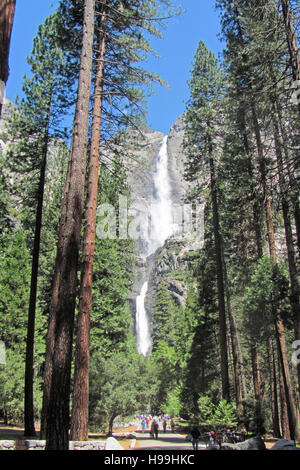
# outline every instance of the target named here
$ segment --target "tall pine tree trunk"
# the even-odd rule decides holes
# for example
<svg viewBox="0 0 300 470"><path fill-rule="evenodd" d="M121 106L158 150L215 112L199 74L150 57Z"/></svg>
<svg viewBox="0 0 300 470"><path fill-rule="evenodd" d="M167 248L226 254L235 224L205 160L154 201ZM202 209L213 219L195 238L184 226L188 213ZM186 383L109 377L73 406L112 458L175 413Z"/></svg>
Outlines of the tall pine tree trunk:
<svg viewBox="0 0 300 470"><path fill-rule="evenodd" d="M58 294L60 275L60 265L62 258L62 253L67 206L67 195L69 190L71 161L69 157L64 194L63 199L58 238L56 259L55 261L54 278L52 282L52 292L47 334L46 341L46 349L43 380L43 398L41 416L40 439L46 439L46 424L47 412L50 398L50 394L52 371L52 364L54 348L55 326L56 310L58 302ZM72 151L70 153L71 156Z"/></svg>
<svg viewBox="0 0 300 470"><path fill-rule="evenodd" d="M0 117L1 119L5 87L8 79L9 73L9 55L11 35L15 11L16 0L1 0L0 9L0 72Z"/></svg>
<svg viewBox="0 0 300 470"><path fill-rule="evenodd" d="M278 120L276 112L278 109L278 102L277 104L277 110L274 109L273 121L274 129L274 136L276 151L278 169L280 194L284 223L287 252L291 289L290 301L292 309L294 324L294 330L295 332L294 337L297 341L300 337L300 289L297 269L295 252L294 248L292 228L291 224L289 203L287 197L287 185L285 180L283 164L282 149L282 143L281 141ZM299 363L297 368L298 376L298 395L300 391L300 365Z"/></svg>
<svg viewBox="0 0 300 470"><path fill-rule="evenodd" d="M72 347L76 294L78 281L77 277L78 261L81 238L81 231L84 196L84 190L89 122L89 109L93 51L95 0L85 0L84 5L83 35L78 86L78 92L73 129L73 135L69 189L67 195L67 207L61 257L57 307L55 313L55 329L53 358L49 402L47 409L46 442L46 450L67 450L69 442L69 414Z"/></svg>
<svg viewBox="0 0 300 470"><path fill-rule="evenodd" d="M285 389L283 375L281 360L278 354L278 373L279 381L280 403L280 414L281 432L281 436L289 441L291 437L290 430L289 421L287 407L287 401L285 398ZM279 350L279 346L278 345L277 350ZM275 339L278 341L278 338Z"/></svg>
<svg viewBox="0 0 300 470"><path fill-rule="evenodd" d="M236 323L236 319L235 314L232 308L231 302L231 298L227 273L227 270L224 252L224 247L222 238L221 236L222 256L223 267L224 277L224 281L227 307L229 323L229 328L231 343L232 354L233 364L233 373L235 389L237 408L239 416L242 416L243 412L243 398L245 398L247 394L246 382L243 358L240 341L238 329Z"/></svg>
<svg viewBox="0 0 300 470"><path fill-rule="evenodd" d="M256 249L257 253L256 257L257 261L263 256L263 251L262 232L260 212L261 212L260 205L255 188L254 179L253 163L251 158L249 140L247 132L245 115L245 111L242 106L239 111L239 117L238 121L240 125L240 130L244 148L247 156L247 172L249 176L250 184L250 191L252 202L253 223L254 227L255 235ZM252 371L252 380L255 398L256 398L256 418L257 422L262 422L262 406L261 387L257 385L257 378L255 374L256 368L254 363L259 362L259 356L255 340L251 337L251 349ZM263 311L261 315L265 315ZM277 407L278 403L276 403Z"/></svg>
<svg viewBox="0 0 300 470"><path fill-rule="evenodd" d="M285 332L282 316L280 301L276 299L277 294L275 291L275 302L274 309L276 310L275 317L275 329L277 337L278 352L282 367L282 371L287 405L290 431L292 439L298 439L299 435L298 420L290 376L286 347ZM275 235L274 231L271 198L270 192L267 183L267 175L262 142L260 132L254 101L252 101L251 110L252 108L252 116L257 147L259 168L265 201L266 222L269 247L269 251L275 267L277 266L277 255L275 241Z"/></svg>
<svg viewBox="0 0 300 470"><path fill-rule="evenodd" d="M88 414L89 392L89 348L90 326L90 317L92 306L92 282L95 244L97 198L98 194L98 181L99 155L103 85L105 52L106 52L106 25L107 19L105 10L101 16L101 21L99 33L99 44L97 60L97 70L95 79L93 113L91 136L91 145L85 219L85 230L83 243L82 266L77 331L74 384L71 424L71 440L88 440Z"/></svg>
<svg viewBox="0 0 300 470"><path fill-rule="evenodd" d="M262 380L260 368L260 364L258 352L257 347L251 347L251 357L252 369L253 383L255 402L256 431L260 435L264 434L265 431L263 423L263 415L262 411L263 407L262 392Z"/></svg>
<svg viewBox="0 0 300 470"><path fill-rule="evenodd" d="M28 316L26 350L25 375L24 408L24 422L25 428L24 432L25 436L36 436L34 422L34 403L33 391L34 369L34 346L35 326L36 306L37 288L40 246L40 241L42 225L43 202L44 196L45 176L46 170L49 139L49 129L52 94L50 91L44 137L43 154L40 171L40 175L37 199L37 204L32 259L30 292Z"/></svg>
<svg viewBox="0 0 300 470"><path fill-rule="evenodd" d="M280 428L279 414L278 403L277 382L276 375L276 370L274 354L274 350L272 337L270 336L268 339L268 349L267 347L268 354L268 358L270 374L270 385L271 405L272 417L273 433L274 437L279 438L281 437Z"/></svg>
<svg viewBox="0 0 300 470"><path fill-rule="evenodd" d="M210 184L212 204L214 233L217 274L218 301L219 319L219 330L220 352L221 379L222 385L222 398L228 401L230 400L228 365L227 336L225 300L224 281L224 272L223 267L221 237L220 233L218 204L217 195L217 191L215 169L215 163L212 154L212 147L210 147L209 166L210 164Z"/></svg>

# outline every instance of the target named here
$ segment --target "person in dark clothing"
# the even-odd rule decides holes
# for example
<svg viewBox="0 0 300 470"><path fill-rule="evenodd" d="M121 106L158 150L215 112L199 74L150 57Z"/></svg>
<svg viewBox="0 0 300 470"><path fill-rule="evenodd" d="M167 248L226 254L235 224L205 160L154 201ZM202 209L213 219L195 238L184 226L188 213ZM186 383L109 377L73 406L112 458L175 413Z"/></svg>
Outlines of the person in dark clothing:
<svg viewBox="0 0 300 470"><path fill-rule="evenodd" d="M159 426L157 421L155 421L154 424L154 435L157 440L158 437L158 432Z"/></svg>
<svg viewBox="0 0 300 470"><path fill-rule="evenodd" d="M163 420L163 426L164 434L166 432L167 424L167 422L165 418Z"/></svg>
<svg viewBox="0 0 300 470"><path fill-rule="evenodd" d="M199 439L200 437L200 432L197 426L194 426L191 431L192 440L193 448L194 450L198 450Z"/></svg>
<svg viewBox="0 0 300 470"><path fill-rule="evenodd" d="M175 424L173 420L174 419L171 419L171 423L170 424L172 433L174 433L175 429Z"/></svg>

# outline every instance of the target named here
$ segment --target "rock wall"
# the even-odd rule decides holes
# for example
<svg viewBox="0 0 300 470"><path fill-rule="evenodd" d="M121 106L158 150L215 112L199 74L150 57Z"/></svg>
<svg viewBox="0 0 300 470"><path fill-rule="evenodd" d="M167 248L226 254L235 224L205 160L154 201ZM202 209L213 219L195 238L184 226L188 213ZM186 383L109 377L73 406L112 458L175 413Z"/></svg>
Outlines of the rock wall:
<svg viewBox="0 0 300 470"><path fill-rule="evenodd" d="M185 162L185 158L182 147L184 134L184 121L183 116L180 116L173 125L170 130L168 136L168 144L169 166L169 174L172 191L172 199L175 204L182 204L184 200L186 193L188 185L184 178Z"/></svg>
<svg viewBox="0 0 300 470"><path fill-rule="evenodd" d="M92 441L69 441L69 450L80 450L78 451L89 450L87 451L95 450L99 451L102 450L125 450L114 437L109 437L104 441L100 440ZM44 450L46 442L45 440L35 440L26 439L22 440L0 440L0 450L33 450L35 451L40 450Z"/></svg>

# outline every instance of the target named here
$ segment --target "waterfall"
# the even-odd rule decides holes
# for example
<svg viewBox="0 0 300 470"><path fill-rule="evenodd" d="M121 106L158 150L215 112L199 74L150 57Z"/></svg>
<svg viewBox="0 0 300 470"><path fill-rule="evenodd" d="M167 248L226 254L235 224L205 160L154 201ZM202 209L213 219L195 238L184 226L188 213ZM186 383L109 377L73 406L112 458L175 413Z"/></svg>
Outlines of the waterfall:
<svg viewBox="0 0 300 470"><path fill-rule="evenodd" d="M159 247L163 246L165 241L172 233L172 208L171 193L168 170L168 157L167 142L168 136L165 136L159 151L156 166L156 170L154 174L154 200L150 210L151 223L150 230L150 241L148 251L148 256L155 252Z"/></svg>
<svg viewBox="0 0 300 470"><path fill-rule="evenodd" d="M150 330L148 324L147 314L144 306L145 296L147 292L148 286L147 280L143 285L139 296L137 296L136 303L136 328L137 334L138 352L146 356L151 346L151 339Z"/></svg>
<svg viewBox="0 0 300 470"><path fill-rule="evenodd" d="M152 255L158 248L162 246L167 238L172 235L173 228L172 225L172 206L170 185L168 171L168 159L167 142L168 136L165 136L157 156L156 167L153 180L154 184L154 193L149 215L151 223L147 241L147 250L145 254L145 263L148 256ZM148 287L148 281L143 283L140 294L136 299L136 333L139 353L146 356L151 347L151 340L150 327L145 306L145 298Z"/></svg>

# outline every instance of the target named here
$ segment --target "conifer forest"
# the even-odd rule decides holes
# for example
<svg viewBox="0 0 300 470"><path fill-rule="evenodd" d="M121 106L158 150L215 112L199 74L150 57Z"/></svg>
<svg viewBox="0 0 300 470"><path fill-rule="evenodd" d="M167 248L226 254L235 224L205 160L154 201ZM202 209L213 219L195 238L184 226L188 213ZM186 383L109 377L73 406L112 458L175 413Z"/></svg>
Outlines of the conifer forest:
<svg viewBox="0 0 300 470"><path fill-rule="evenodd" d="M206 0L217 9L223 51L218 58L198 35L188 80L189 97L168 136L147 124L147 101L154 88L166 86L164 78L148 68L148 57L155 53L151 42L168 35L168 23L174 16L179 20L189 1L157 0L63 0L39 27L27 60L31 72L23 77L23 95L13 103L3 92L10 79L9 61L16 0L1 0L0 13L0 254L0 423L23 425L25 436L38 436L46 441L46 450L68 450L69 441L86 441L90 432L112 431L115 420L129 420L138 414L165 415L188 422L195 421L204 429L233 427L251 434L300 441L300 79L300 3L296 0ZM147 196L153 200L148 212Z"/></svg>

